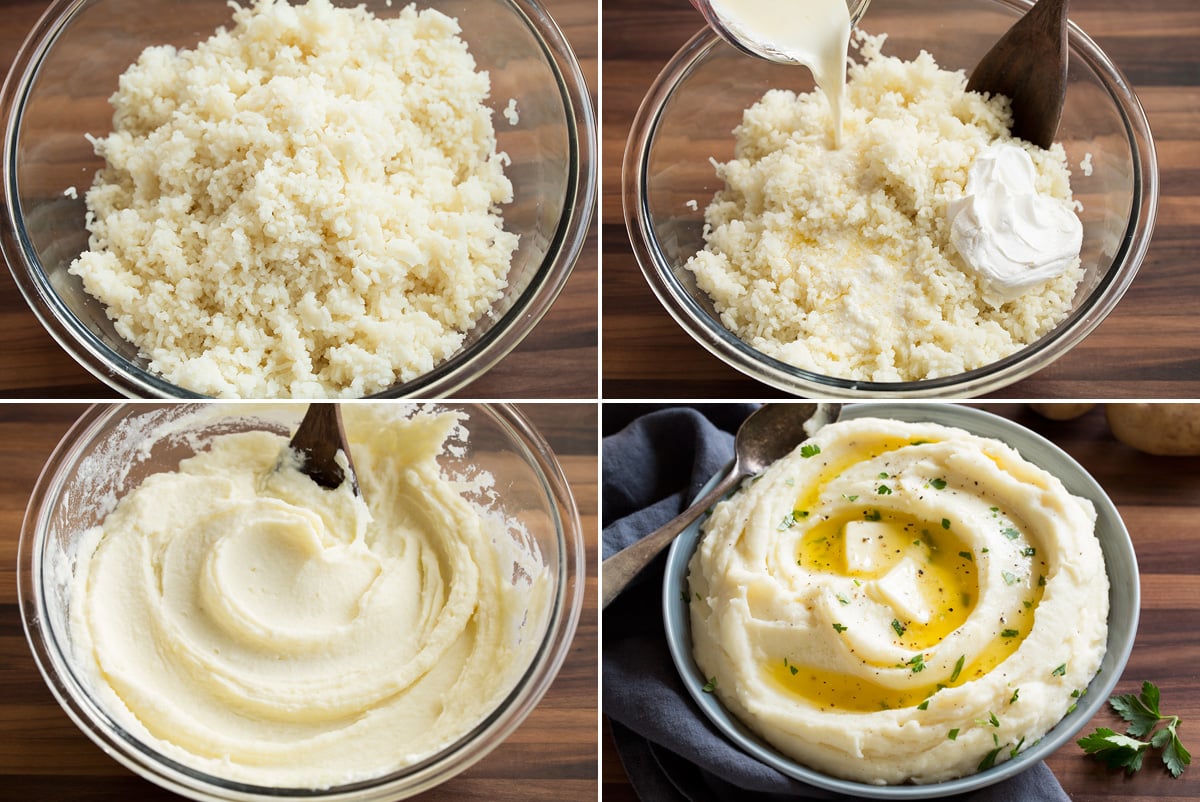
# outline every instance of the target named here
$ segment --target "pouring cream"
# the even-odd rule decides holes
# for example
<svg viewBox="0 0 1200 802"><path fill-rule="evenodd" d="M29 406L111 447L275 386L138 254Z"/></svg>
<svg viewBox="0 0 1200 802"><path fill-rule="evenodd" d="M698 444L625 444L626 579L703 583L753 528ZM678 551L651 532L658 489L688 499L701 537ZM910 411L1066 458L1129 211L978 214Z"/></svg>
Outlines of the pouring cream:
<svg viewBox="0 0 1200 802"><path fill-rule="evenodd" d="M718 32L754 53L772 60L802 64L810 69L818 86L828 98L832 114L835 146L841 145L841 124L851 20L849 8L845 0L734 0L696 0L704 13L716 15Z"/></svg>

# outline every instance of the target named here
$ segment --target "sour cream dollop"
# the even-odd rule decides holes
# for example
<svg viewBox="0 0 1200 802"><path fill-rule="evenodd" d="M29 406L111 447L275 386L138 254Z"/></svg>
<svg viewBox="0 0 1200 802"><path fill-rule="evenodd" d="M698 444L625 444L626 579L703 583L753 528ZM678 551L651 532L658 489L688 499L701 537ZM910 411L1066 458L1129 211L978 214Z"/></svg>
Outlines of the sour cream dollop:
<svg viewBox="0 0 1200 802"><path fill-rule="evenodd" d="M950 238L967 268L979 277L986 293L1002 302L1015 299L1031 287L1063 274L1078 259L1082 244L1082 225L1070 202L1037 193L1035 167L1028 153L1019 146L1005 143L991 146L978 156L970 169L964 195L949 204Z"/></svg>

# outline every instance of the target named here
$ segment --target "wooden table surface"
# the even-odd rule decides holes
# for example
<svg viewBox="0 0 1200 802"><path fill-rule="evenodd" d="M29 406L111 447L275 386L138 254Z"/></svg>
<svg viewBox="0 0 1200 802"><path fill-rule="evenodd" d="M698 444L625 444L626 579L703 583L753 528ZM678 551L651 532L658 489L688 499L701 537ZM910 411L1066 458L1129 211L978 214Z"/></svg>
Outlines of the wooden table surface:
<svg viewBox="0 0 1200 802"><path fill-rule="evenodd" d="M1073 421L1053 422L1036 415L1024 405L1011 403L985 406L1034 430L1064 449L1091 473L1114 501L1129 531L1137 554L1142 593L1139 627L1132 653L1115 693L1134 693L1146 679L1158 685L1162 694L1161 710L1184 719L1179 732L1184 743L1200 761L1200 457L1155 457L1135 451L1113 440L1102 410L1098 408ZM1178 780L1161 771L1157 756L1147 757L1144 770L1131 778L1108 770L1071 742L1056 752L1048 763L1074 802L1148 802L1160 799L1200 799L1200 762L1197 762ZM632 802L636 798L606 733L603 739L602 792L604 802ZM1121 720L1105 706L1083 732L1105 725L1124 732Z"/></svg>
<svg viewBox="0 0 1200 802"><path fill-rule="evenodd" d="M37 669L23 633L16 588L17 543L26 502L46 457L84 407L77 404L36 404L0 403L0 745L0 799L18 801L150 802L180 798L141 779L108 757L75 727L49 693ZM584 606L578 630L563 667L546 696L528 718L501 746L466 772L418 799L430 802L512 802L590 800L597 798L597 595L596 588L597 540L596 405L592 404L524 404L521 408L557 452L580 509L586 548L587 579Z"/></svg>
<svg viewBox="0 0 1200 802"><path fill-rule="evenodd" d="M1008 398L1188 398L1200 396L1200 273L1194 266L1200 216L1200 15L1196 0L1074 0L1070 16L1107 52L1133 85L1149 119L1157 148L1160 173L1160 197L1157 224L1150 250L1132 286L1108 319L1068 354L1037 374L997 393ZM621 208L620 177L625 142L635 111L658 72L681 45L703 25L700 15L684 0L605 0L603 18L602 256L603 262L603 393L605 398L766 398L781 393L740 374L697 345L667 313L650 291L630 250Z"/></svg>
<svg viewBox="0 0 1200 802"><path fill-rule="evenodd" d="M594 215L585 246L569 280L551 309L522 343L491 370L456 394L460 397L486 399L537 399L541 398L594 399L598 393L598 223ZM16 289L8 269L0 271L0 397L47 398L111 398L117 394L82 368L48 335ZM597 3L593 0L544 0L545 5L574 49L593 97L593 110L597 94ZM49 4L48 0L0 0L0 74L6 74L25 36Z"/></svg>

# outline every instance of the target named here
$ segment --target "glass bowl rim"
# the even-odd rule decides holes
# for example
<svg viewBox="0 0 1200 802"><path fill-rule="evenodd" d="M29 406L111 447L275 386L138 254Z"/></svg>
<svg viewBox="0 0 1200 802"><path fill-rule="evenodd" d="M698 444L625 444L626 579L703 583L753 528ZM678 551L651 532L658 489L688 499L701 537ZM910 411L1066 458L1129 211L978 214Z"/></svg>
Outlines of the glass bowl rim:
<svg viewBox="0 0 1200 802"><path fill-rule="evenodd" d="M366 397L370 398L424 398L450 395L481 376L519 345L548 311L565 286L583 250L594 211L596 190L596 121L587 84L578 60L559 27L539 0L498 0L521 20L535 40L558 90L566 124L567 154L566 184L561 216L543 258L524 289L509 309L495 319L478 339L413 380ZM81 366L106 385L126 397L171 398L200 398L207 397L164 380L113 350L71 311L55 290L26 231L17 182L16 143L33 84L54 44L82 9L103 0L54 0L21 43L0 93L0 114L5 117L3 151L0 161L5 214L0 215L0 247L19 292L46 332Z"/></svg>
<svg viewBox="0 0 1200 802"><path fill-rule="evenodd" d="M107 427L157 405L134 403L92 404L74 421L48 456L32 490L18 539L17 592L25 638L44 683L75 726L106 754L137 775L173 792L204 801L281 799L368 801L405 798L431 789L473 766L507 739L537 706L556 678L568 654L580 617L586 580L582 524L571 487L552 448L522 412L512 404L447 401L413 401L414 405L480 411L509 438L505 449L515 451L532 468L553 514L558 549L557 582L550 601L545 632L529 665L499 706L468 732L433 755L412 766L378 777L323 789L265 786L227 780L168 759L124 730L97 704L72 668L68 644L60 643L53 626L47 621L44 578L47 570L44 560L46 522L54 510L46 504L62 491L64 467L77 464L87 453L93 438ZM255 402L217 402L217 406L249 406L245 414L252 416Z"/></svg>
<svg viewBox="0 0 1200 802"><path fill-rule="evenodd" d="M852 398L929 398L980 395L1000 389L1043 368L1078 344L1105 319L1129 288L1143 262L1154 230L1159 189L1156 152L1147 117L1129 82L1097 44L1074 21L1068 21L1068 43L1072 55L1083 60L1100 79L1121 118L1132 157L1132 191L1129 217L1110 269L1089 294L1083 304L1042 337L1010 355L982 367L945 377L899 382L874 382L828 376L795 367L757 351L712 318L682 286L657 241L647 195L650 154L667 103L673 99L675 92L716 48L737 51L708 27L701 29L672 56L647 91L631 126L622 164L621 193L625 224L636 261L652 291L667 312L699 345L744 375L789 393ZM987 0L991 4L1024 13L1034 0Z"/></svg>

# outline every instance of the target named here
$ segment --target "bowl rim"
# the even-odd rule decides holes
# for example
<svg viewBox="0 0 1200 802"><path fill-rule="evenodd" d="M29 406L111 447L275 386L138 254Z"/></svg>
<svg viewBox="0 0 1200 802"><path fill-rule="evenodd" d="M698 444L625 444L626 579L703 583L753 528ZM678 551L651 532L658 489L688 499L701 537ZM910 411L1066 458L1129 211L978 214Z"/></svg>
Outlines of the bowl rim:
<svg viewBox="0 0 1200 802"><path fill-rule="evenodd" d="M518 346L543 318L566 285L583 250L595 211L597 128L590 92L576 55L555 21L539 0L497 0L511 9L533 36L557 86L566 122L567 154L566 184L560 218L543 258L514 304L494 320L479 338L413 380L373 394L366 398L432 398L451 394L483 375ZM107 386L128 398L203 398L207 396L169 382L115 351L74 314L58 295L23 225L16 165L16 143L33 84L55 43L81 10L101 0L54 0L35 24L19 48L0 91L0 113L4 119L3 152L0 156L4 213L0 217L0 247L19 292L46 332L81 366Z"/></svg>
<svg viewBox="0 0 1200 802"><path fill-rule="evenodd" d="M627 232L637 264L661 305L697 343L732 368L767 385L797 395L835 395L848 398L938 398L976 396L1003 388L1049 365L1079 343L1103 321L1125 294L1145 259L1156 219L1159 188L1157 160L1153 137L1144 110L1123 73L1075 22L1067 21L1070 53L1085 62L1100 79L1121 116L1132 157L1132 192L1129 218L1112 262L1121 267L1109 271L1090 292L1087 300L1044 336L1008 356L984 366L949 376L905 382L874 382L828 376L801 369L757 351L712 318L682 286L672 265L658 245L647 197L650 152L666 106L676 89L716 49L739 52L707 27L699 31L674 54L655 79L635 114L626 144L621 173L622 204ZM987 0L998 7L1024 14L1035 0Z"/></svg>
<svg viewBox="0 0 1200 802"><path fill-rule="evenodd" d="M571 487L553 450L524 414L514 405L440 401L413 403L419 407L462 409L481 414L509 436L511 446L532 468L551 509L558 543L557 584L548 602L546 630L528 666L496 709L465 734L433 755L407 768L378 777L322 789L265 786L228 780L185 765L164 756L123 729L88 693L72 666L68 644L60 642L48 618L43 578L49 570L44 562L45 524L54 510L46 502L57 497L65 480L63 466L79 463L93 437L105 428L138 414L180 404L94 404L87 408L66 432L49 455L35 483L22 521L17 552L17 589L23 629L37 668L52 695L77 728L106 754L132 772L168 790L204 802L228 800L299 799L369 802L407 798L430 789L469 769L505 741L525 720L550 688L568 654L579 621L586 581L582 524ZM245 415L254 417L254 402L203 403L204 408L245 406Z"/></svg>
<svg viewBox="0 0 1200 802"><path fill-rule="evenodd" d="M1129 594L1128 624L1121 632L1114 632L1112 623L1117 584L1110 575L1109 591L1110 605L1107 647L1099 669L1075 707L1028 749L983 771L940 782L921 785L878 785L837 778L788 758L754 734L721 704L715 695L701 690L706 680L692 657L690 613L680 594L686 586L688 563L699 542L704 515L688 526L673 543L668 553L661 598L663 619L668 648L682 683L705 717L735 746L785 775L816 787L859 797L887 799L916 799L942 797L977 790L1022 772L1056 751L1076 735L1105 704L1123 673L1135 641L1140 614L1140 580L1135 551L1127 529L1114 502L1090 473L1055 443L1015 421L981 409L946 403L898 402L873 402L845 406L839 420L873 417L892 418L908 422L934 422L1001 440L1019 451L1023 458L1057 476L1072 494L1088 497L1097 507L1097 535L1102 547L1121 554L1130 571L1125 589ZM697 494L702 495L728 471L723 468ZM1114 637L1126 641L1113 649ZM1108 527L1101 537L1101 521Z"/></svg>

